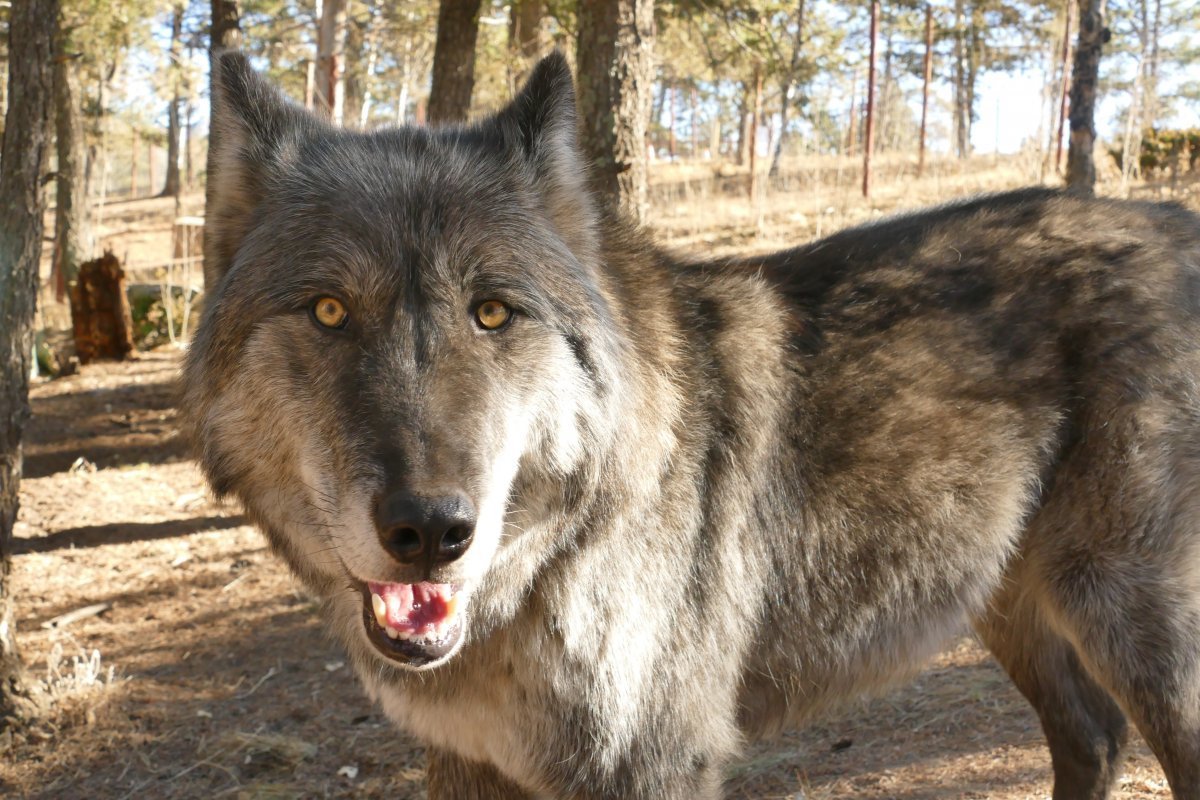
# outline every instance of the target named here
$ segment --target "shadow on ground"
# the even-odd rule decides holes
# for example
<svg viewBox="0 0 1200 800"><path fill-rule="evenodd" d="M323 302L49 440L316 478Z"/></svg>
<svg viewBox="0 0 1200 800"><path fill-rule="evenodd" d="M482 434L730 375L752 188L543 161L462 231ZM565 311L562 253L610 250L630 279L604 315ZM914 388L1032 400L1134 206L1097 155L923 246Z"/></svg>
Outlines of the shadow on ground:
<svg viewBox="0 0 1200 800"><path fill-rule="evenodd" d="M82 526L61 530L43 537L14 540L13 552L18 555L27 553L44 552L65 548L83 548L177 537L199 532L223 530L248 525L246 517L218 515L149 523L127 522Z"/></svg>

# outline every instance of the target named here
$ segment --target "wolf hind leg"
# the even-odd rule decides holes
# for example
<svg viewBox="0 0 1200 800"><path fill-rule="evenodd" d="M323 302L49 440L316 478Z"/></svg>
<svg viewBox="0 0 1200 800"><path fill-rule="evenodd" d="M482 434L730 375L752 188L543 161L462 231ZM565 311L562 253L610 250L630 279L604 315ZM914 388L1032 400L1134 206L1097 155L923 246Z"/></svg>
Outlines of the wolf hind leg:
<svg viewBox="0 0 1200 800"><path fill-rule="evenodd" d="M993 601L989 614L975 623L981 638L1037 713L1050 750L1054 776L1053 800L1105 800L1109 798L1123 765L1128 732L1125 716L1105 689L1087 674L1070 643L1049 627L1033 600L1024 595L1019 575L1013 578Z"/></svg>
<svg viewBox="0 0 1200 800"><path fill-rule="evenodd" d="M534 796L506 778L491 765L464 759L450 752L429 747L427 751L428 764L427 769L428 797L432 800L533 800Z"/></svg>
<svg viewBox="0 0 1200 800"><path fill-rule="evenodd" d="M1093 559L1075 554L1070 569L1054 582L1056 603L1083 662L1126 711L1161 764L1176 800L1200 800L1200 574L1181 580L1180 567L1200 573L1200 553L1194 547L1177 550L1167 549L1147 559L1128 552L1114 558L1110 552Z"/></svg>

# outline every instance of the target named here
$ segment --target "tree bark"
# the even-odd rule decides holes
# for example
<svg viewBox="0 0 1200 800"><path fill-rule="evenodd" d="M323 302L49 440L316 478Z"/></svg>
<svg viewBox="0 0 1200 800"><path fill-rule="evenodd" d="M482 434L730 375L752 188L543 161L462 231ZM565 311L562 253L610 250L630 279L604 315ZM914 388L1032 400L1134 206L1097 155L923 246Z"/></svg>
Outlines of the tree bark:
<svg viewBox="0 0 1200 800"><path fill-rule="evenodd" d="M1154 126L1157 120L1159 108L1159 74L1160 52L1159 44L1161 27L1162 7L1162 0L1155 0L1154 13L1150 37L1151 48L1149 65L1147 69L1147 80L1145 88L1146 106L1146 125Z"/></svg>
<svg viewBox="0 0 1200 800"><path fill-rule="evenodd" d="M72 324L76 351L81 363L86 364L99 359L123 360L134 350L131 313L127 296L125 274L118 259L111 251L106 251L100 258L89 261L81 265L78 281L73 285L71 294ZM163 303L169 302L164 294Z"/></svg>
<svg viewBox="0 0 1200 800"><path fill-rule="evenodd" d="M645 220L647 208L646 190L647 176L646 135L654 75L653 55L654 23L652 0L597 0L580 4L578 41L579 103L582 148L591 165L591 175L594 187L640 224Z"/></svg>
<svg viewBox="0 0 1200 800"><path fill-rule="evenodd" d="M1068 68L1070 61L1070 26L1071 22L1072 0L1067 0L1064 27L1064 35L1061 56L1061 83L1058 100L1059 101L1058 120L1056 131L1055 160L1055 172L1061 171L1062 146L1064 126L1067 113L1069 93L1070 72Z"/></svg>
<svg viewBox="0 0 1200 800"><path fill-rule="evenodd" d="M972 5L970 22L968 27L967 56L964 90L964 112L965 126L962 157L968 157L973 151L972 139L973 125L976 118L975 111L978 77L982 69L982 44L983 38L982 29L984 24L981 5L977 2Z"/></svg>
<svg viewBox="0 0 1200 800"><path fill-rule="evenodd" d="M541 22L545 12L545 0L515 0L511 3L508 36L510 85L514 92L528 76L536 59L540 56L545 46Z"/></svg>
<svg viewBox="0 0 1200 800"><path fill-rule="evenodd" d="M748 144L749 140L749 133L748 129L751 112L752 100L752 91L751 82L741 82L737 109L738 114L735 143L735 162L738 167L745 164L749 156Z"/></svg>
<svg viewBox="0 0 1200 800"><path fill-rule="evenodd" d="M238 48L241 42L240 13L237 0L211 0L211 19L209 61L210 99L213 95L213 79L216 57L220 52ZM220 141L221 134L219 126L210 126L206 165L205 198L207 208L215 207L213 195L216 189L216 182L212 179L218 172L216 157L221 148ZM205 226L205 248L210 247L209 236L213 228ZM206 269L206 290L214 290L216 285L207 285L208 273Z"/></svg>
<svg viewBox="0 0 1200 800"><path fill-rule="evenodd" d="M180 109L182 102L182 78L182 44L181 40L184 5L178 4L173 7L171 36L169 49L170 63L169 68L172 85L172 96L168 106L167 159L165 182L161 193L162 197L179 196L182 188L180 163L181 159L181 118Z"/></svg>
<svg viewBox="0 0 1200 800"><path fill-rule="evenodd" d="M47 135L52 105L53 79L53 43L59 18L59 0L13 0L9 16L9 103L0 155L0 318L4 321L0 328L0 722L32 716L38 709L31 696L15 638L15 618L11 582L13 533L19 506L19 484L22 472L21 438L29 413L28 396L38 271L42 243L44 198L42 180L48 149Z"/></svg>
<svg viewBox="0 0 1200 800"><path fill-rule="evenodd" d="M1072 83L1070 93L1070 140L1067 163L1067 187L1072 192L1089 196L1094 193L1095 173L1093 154L1095 140L1094 115L1099 68L1103 45L1109 37L1109 32L1104 23L1105 0L1081 0L1079 33L1072 73Z"/></svg>
<svg viewBox="0 0 1200 800"><path fill-rule="evenodd" d="M749 146L749 169L748 198L752 203L755 198L757 187L757 146L762 108L762 65L756 61L753 74L754 94L748 140Z"/></svg>
<svg viewBox="0 0 1200 800"><path fill-rule="evenodd" d="M933 23L932 5L926 4L925 33L925 47L923 65L922 107L919 138L919 156L917 172L918 178L923 175L926 159L926 139L929 98L929 89L932 75Z"/></svg>
<svg viewBox="0 0 1200 800"><path fill-rule="evenodd" d="M866 100L866 113L863 149L864 160L863 171L862 194L864 198L870 197L871 158L874 147L874 113L877 57L878 21L880 8L879 0L873 0L871 5L869 59L868 74L868 86Z"/></svg>
<svg viewBox="0 0 1200 800"><path fill-rule="evenodd" d="M316 111L338 126L342 123L344 103L344 48L346 29L346 17L345 0L324 0L318 34L318 53L316 74L315 105Z"/></svg>
<svg viewBox="0 0 1200 800"><path fill-rule="evenodd" d="M361 76L361 104L358 114L359 118L358 123L360 129L366 129L369 123L371 110L374 99L373 92L375 81L375 74L378 61L380 30L382 22L382 0L371 0L370 7L370 17L367 22L364 45L365 53L364 65Z"/></svg>
<svg viewBox="0 0 1200 800"><path fill-rule="evenodd" d="M776 139L772 160L768 173L769 177L774 178L778 175L781 158L788 132L788 115L795 96L803 45L805 6L805 0L797 0L795 16L795 29L788 71L781 77L780 88L781 93L780 106L779 134Z"/></svg>
<svg viewBox="0 0 1200 800"><path fill-rule="evenodd" d="M430 125L465 122L468 116L475 78L474 72L476 44L481 0L440 0L430 96L427 111L427 120Z"/></svg>
<svg viewBox="0 0 1200 800"><path fill-rule="evenodd" d="M958 159L966 158L969 146L968 120L969 116L967 97L967 60L966 33L964 19L964 0L955 0L954 11L954 67L953 71L955 152Z"/></svg>
<svg viewBox="0 0 1200 800"><path fill-rule="evenodd" d="M240 14L237 0L211 0L212 20L210 38L210 51L216 51L239 48L241 41Z"/></svg>
<svg viewBox="0 0 1200 800"><path fill-rule="evenodd" d="M52 272L56 298L60 302L65 301L68 282L75 279L80 263L91 255L89 194L86 168L87 160L81 108L81 95L76 64L78 56L74 49L70 30L61 24L56 34L53 73L56 151L57 157L54 249L52 259Z"/></svg>

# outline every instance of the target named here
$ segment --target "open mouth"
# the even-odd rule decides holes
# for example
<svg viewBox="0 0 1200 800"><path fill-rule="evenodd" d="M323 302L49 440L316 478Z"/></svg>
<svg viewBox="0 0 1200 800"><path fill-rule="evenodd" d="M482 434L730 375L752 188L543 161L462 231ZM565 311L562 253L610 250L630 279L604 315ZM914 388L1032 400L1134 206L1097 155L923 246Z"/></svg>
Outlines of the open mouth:
<svg viewBox="0 0 1200 800"><path fill-rule="evenodd" d="M425 582L416 584L382 583L368 581L361 586L364 599L363 619L369 640L385 656L406 666L419 667L438 661L451 653L462 637L461 588L452 584L437 584Z"/></svg>

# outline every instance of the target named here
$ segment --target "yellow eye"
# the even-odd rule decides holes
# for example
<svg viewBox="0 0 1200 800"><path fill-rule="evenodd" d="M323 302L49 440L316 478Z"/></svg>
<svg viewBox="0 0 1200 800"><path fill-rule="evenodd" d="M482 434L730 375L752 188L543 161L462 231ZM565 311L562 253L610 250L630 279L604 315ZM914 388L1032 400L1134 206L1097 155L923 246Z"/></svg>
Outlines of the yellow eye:
<svg viewBox="0 0 1200 800"><path fill-rule="evenodd" d="M318 323L325 327L337 329L343 328L348 321L349 314L343 303L335 298L326 296L318 299L313 306L312 311L314 317Z"/></svg>
<svg viewBox="0 0 1200 800"><path fill-rule="evenodd" d="M475 311L476 320L481 327L490 330L496 330L508 323L512 316L512 310L503 302L496 300L489 300L480 304Z"/></svg>

